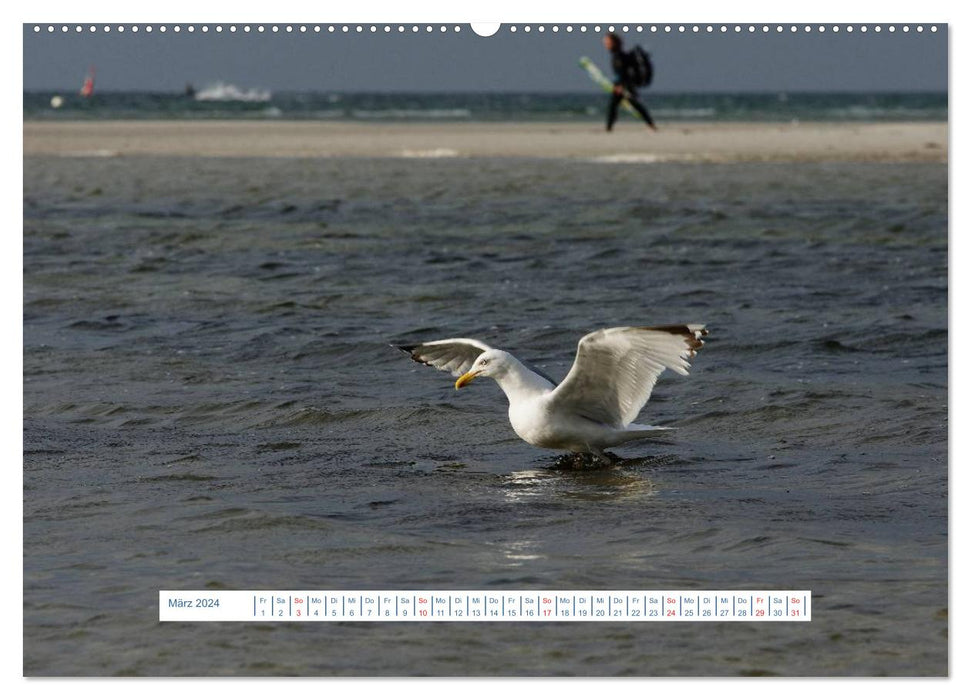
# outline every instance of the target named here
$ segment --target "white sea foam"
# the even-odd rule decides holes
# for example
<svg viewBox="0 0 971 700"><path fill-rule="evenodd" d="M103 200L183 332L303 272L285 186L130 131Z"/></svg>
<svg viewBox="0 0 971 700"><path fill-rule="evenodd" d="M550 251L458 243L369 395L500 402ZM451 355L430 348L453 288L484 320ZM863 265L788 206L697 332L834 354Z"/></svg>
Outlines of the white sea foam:
<svg viewBox="0 0 971 700"><path fill-rule="evenodd" d="M117 157L122 154L118 151L107 149L96 149L90 150L67 151L60 154L64 157L71 157L90 158L94 157L101 158L110 158Z"/></svg>
<svg viewBox="0 0 971 700"><path fill-rule="evenodd" d="M627 153L623 154L610 154L589 158L588 160L592 162L603 163L656 163L665 162L676 159L669 155L664 155L645 153Z"/></svg>
<svg viewBox="0 0 971 700"><path fill-rule="evenodd" d="M400 153L401 157L410 158L446 158L457 157L461 154L456 150L447 148L437 148L433 149L412 150L406 149Z"/></svg>

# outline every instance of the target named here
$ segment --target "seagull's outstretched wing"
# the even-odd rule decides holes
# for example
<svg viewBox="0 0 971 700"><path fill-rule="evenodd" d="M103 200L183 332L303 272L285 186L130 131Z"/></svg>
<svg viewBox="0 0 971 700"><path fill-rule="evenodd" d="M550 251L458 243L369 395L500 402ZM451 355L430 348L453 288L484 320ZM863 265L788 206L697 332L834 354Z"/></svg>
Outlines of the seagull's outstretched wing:
<svg viewBox="0 0 971 700"><path fill-rule="evenodd" d="M481 341L465 338L454 338L428 342L411 346L394 346L409 354L414 361L428 365L440 370L449 372L454 376L458 377L467 372L472 366L478 356L484 352L492 348Z"/></svg>
<svg viewBox="0 0 971 700"><path fill-rule="evenodd" d="M659 375L667 368L686 376L690 366L688 362L703 345L702 336L707 335L704 325L688 325L648 327L620 327L604 329L585 335L579 342L576 359L568 375L551 395L550 409L567 410L592 420L616 427L625 427L634 420L649 398Z"/></svg>

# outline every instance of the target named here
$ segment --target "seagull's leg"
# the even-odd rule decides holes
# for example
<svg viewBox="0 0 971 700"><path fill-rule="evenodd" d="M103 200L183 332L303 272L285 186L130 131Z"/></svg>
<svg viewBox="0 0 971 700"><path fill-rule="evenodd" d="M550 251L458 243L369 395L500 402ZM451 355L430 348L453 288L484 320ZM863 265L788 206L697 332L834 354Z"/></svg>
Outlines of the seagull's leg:
<svg viewBox="0 0 971 700"><path fill-rule="evenodd" d="M620 457L615 454L605 451L599 448L591 448L590 453L600 465L606 466L610 466L621 460Z"/></svg>
<svg viewBox="0 0 971 700"><path fill-rule="evenodd" d="M619 456L613 453L600 449L592 449L590 454L600 466L611 466L622 460Z"/></svg>

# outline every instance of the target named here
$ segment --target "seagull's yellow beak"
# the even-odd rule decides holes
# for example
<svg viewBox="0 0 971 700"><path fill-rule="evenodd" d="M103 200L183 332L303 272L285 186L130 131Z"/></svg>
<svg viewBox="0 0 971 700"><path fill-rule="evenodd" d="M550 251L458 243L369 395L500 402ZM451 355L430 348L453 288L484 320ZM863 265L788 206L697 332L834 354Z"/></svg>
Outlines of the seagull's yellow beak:
<svg viewBox="0 0 971 700"><path fill-rule="evenodd" d="M458 378L455 383L455 389L460 389L472 381L481 371L469 371Z"/></svg>

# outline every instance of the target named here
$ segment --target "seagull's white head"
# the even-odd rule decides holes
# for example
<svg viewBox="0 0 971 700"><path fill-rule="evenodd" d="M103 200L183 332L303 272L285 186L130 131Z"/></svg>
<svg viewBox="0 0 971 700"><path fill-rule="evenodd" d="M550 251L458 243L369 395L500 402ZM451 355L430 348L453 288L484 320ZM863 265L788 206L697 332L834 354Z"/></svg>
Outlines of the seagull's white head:
<svg viewBox="0 0 971 700"><path fill-rule="evenodd" d="M479 355L469 370L455 381L455 388L460 389L477 377L482 376L497 378L503 375L512 365L513 359L510 354L501 350L491 349Z"/></svg>

